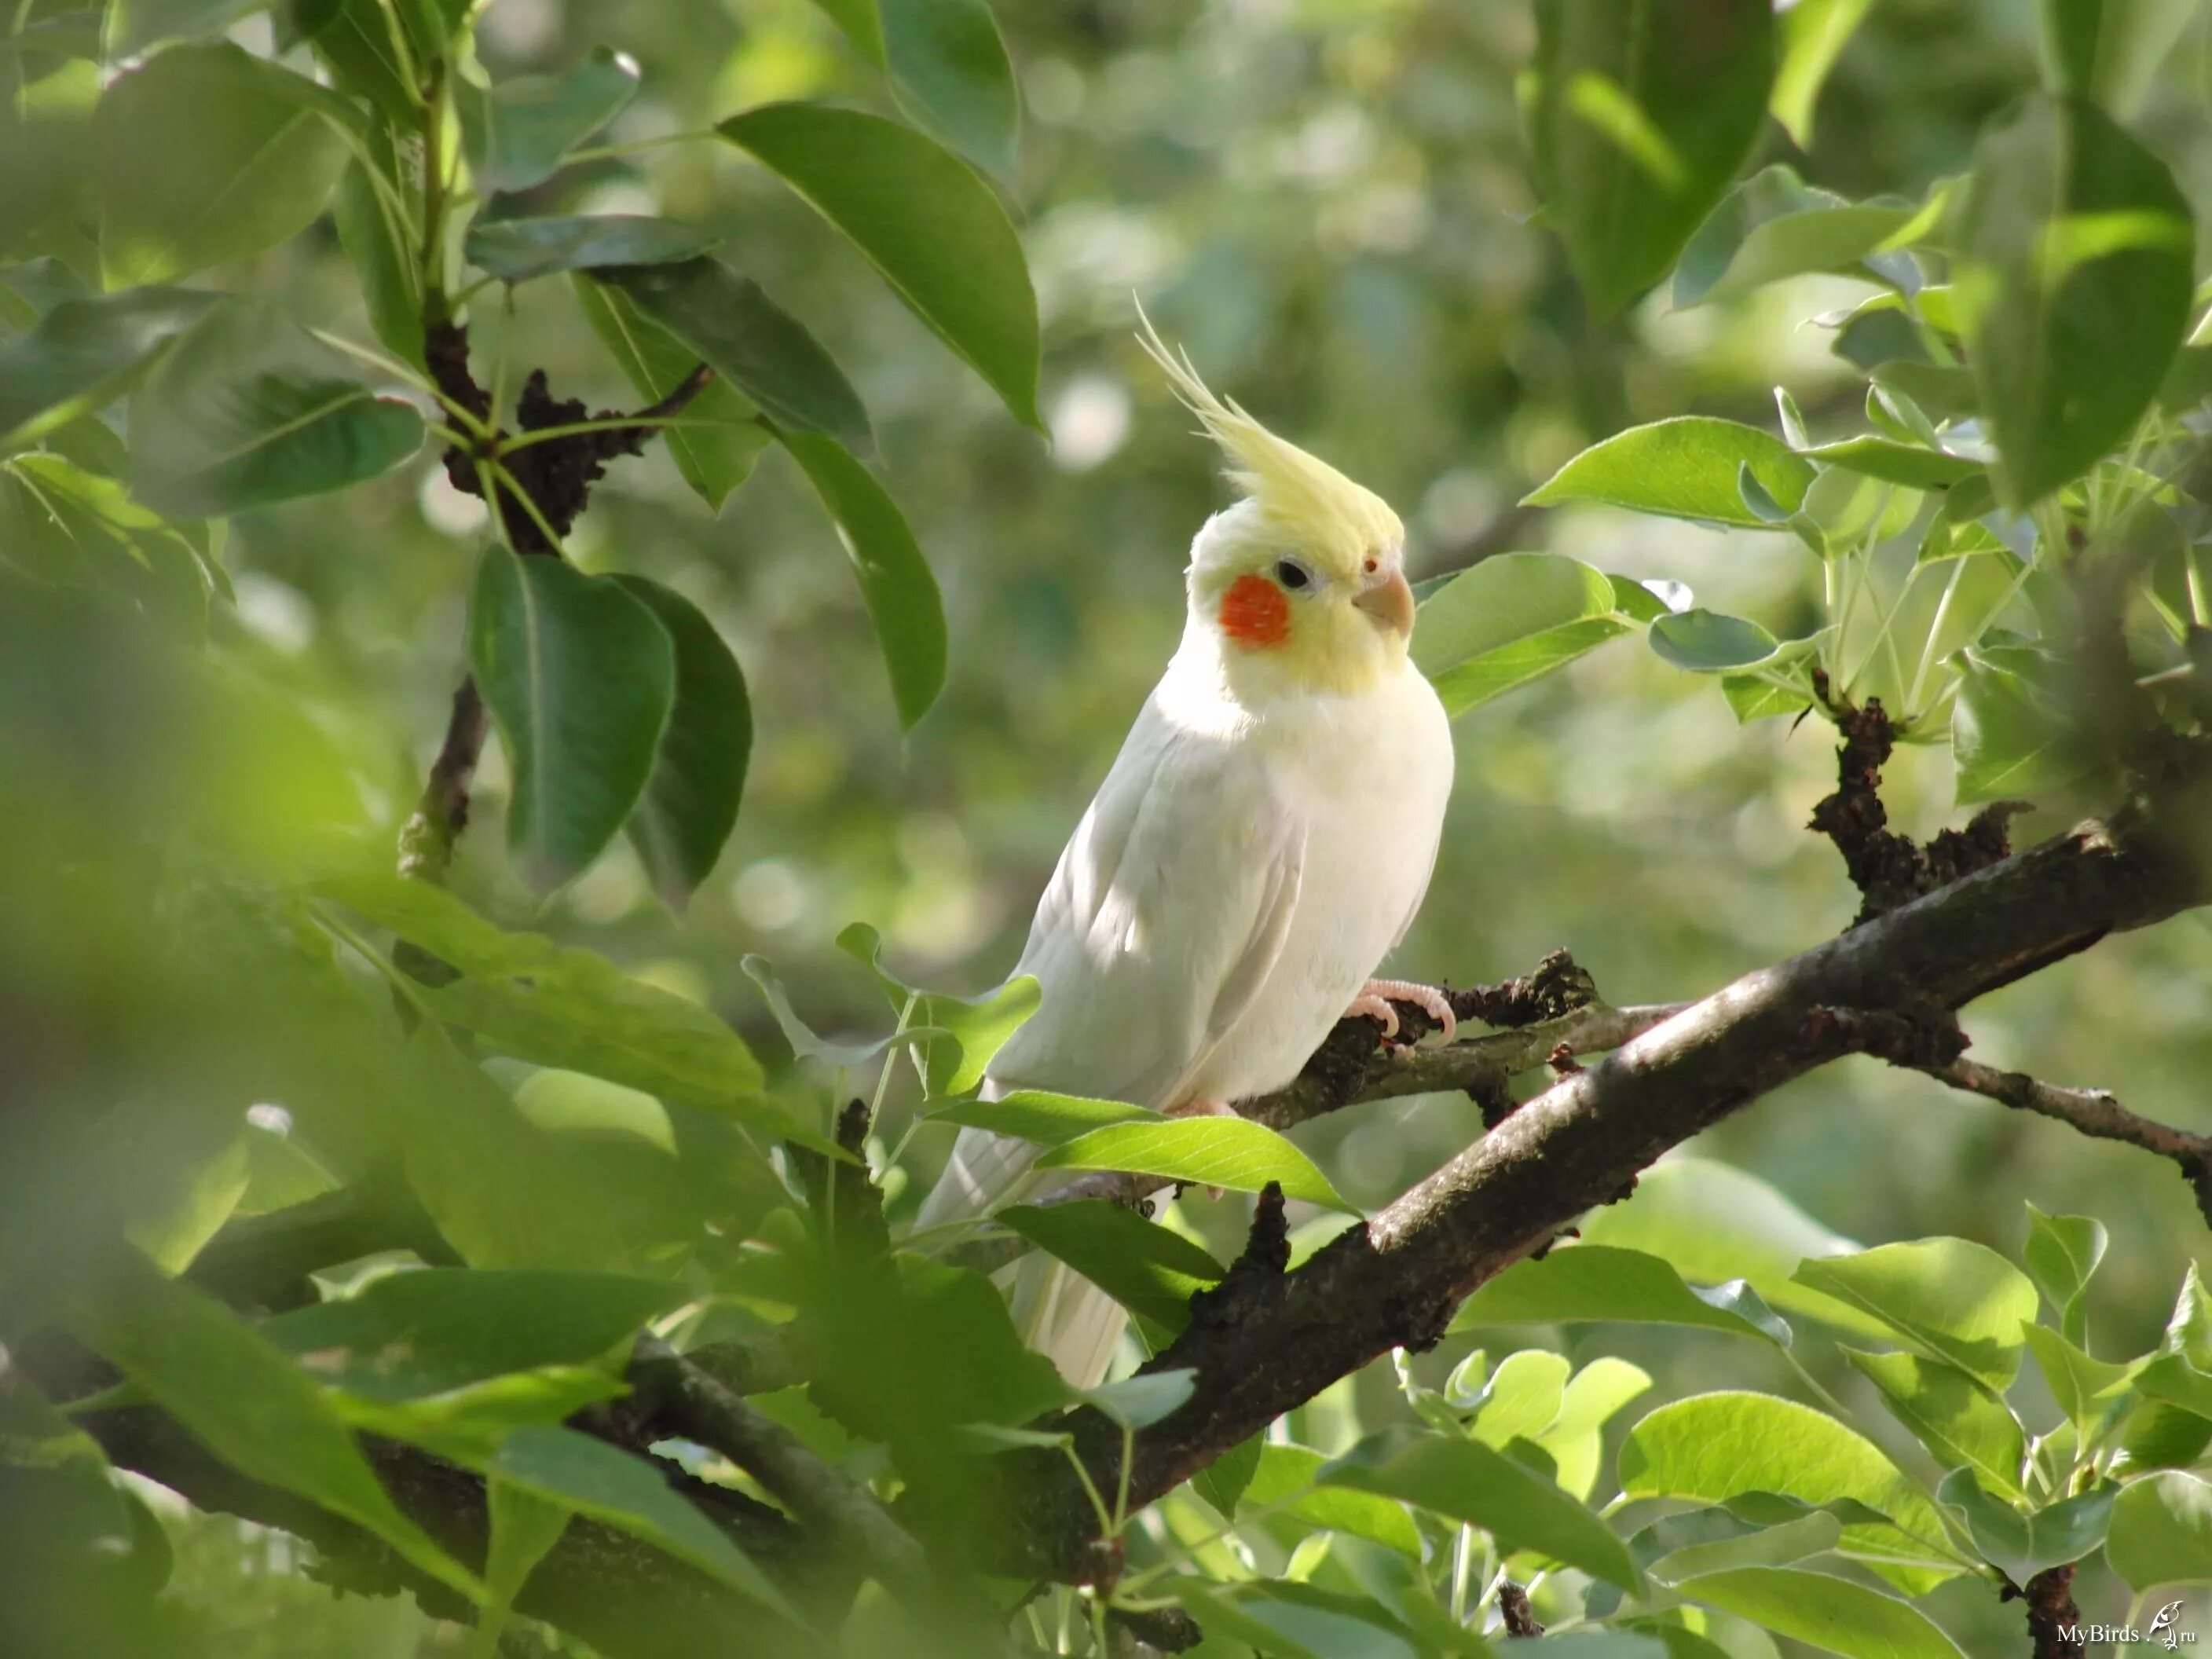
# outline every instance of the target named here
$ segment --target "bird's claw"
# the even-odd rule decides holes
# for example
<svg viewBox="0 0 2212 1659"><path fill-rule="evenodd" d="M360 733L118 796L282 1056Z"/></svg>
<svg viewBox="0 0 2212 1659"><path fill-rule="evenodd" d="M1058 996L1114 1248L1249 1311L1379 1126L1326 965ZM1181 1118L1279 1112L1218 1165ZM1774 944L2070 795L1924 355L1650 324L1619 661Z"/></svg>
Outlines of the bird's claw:
<svg viewBox="0 0 2212 1659"><path fill-rule="evenodd" d="M1346 1017L1366 1016L1378 1019L1383 1026L1382 1037L1387 1041L1398 1036L1400 1022L1390 1003L1393 1000L1419 1006L1437 1022L1443 1045L1455 1039L1457 1020L1446 994L1438 988L1411 981L1395 980L1370 980L1347 1010Z"/></svg>

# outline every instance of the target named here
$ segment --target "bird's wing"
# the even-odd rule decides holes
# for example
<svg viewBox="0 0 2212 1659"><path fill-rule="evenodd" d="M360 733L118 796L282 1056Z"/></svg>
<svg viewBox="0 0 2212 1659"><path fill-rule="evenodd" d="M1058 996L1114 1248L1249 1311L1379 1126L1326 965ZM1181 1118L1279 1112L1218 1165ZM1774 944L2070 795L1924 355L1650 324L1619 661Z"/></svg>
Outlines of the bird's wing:
<svg viewBox="0 0 2212 1659"><path fill-rule="evenodd" d="M1303 817L1276 787L1255 745L1172 720L1158 696L1146 708L1065 853L1040 906L1018 972L1036 975L1041 985L1041 1007L999 1053L990 1070L1002 1085L1047 1088L1162 1108L1179 1103L1178 1091L1216 1042L1249 1006L1280 952L1297 902L1305 842Z"/></svg>

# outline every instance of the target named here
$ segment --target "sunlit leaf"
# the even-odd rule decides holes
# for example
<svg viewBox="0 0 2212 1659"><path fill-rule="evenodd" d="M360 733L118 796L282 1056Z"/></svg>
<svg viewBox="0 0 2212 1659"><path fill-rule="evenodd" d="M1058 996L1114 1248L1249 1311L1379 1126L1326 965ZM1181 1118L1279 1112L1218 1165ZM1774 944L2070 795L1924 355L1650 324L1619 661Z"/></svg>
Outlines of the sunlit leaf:
<svg viewBox="0 0 2212 1659"><path fill-rule="evenodd" d="M1279 1183L1286 1196L1354 1213L1358 1211L1340 1196L1311 1159L1283 1136L1259 1123L1235 1116L1196 1116L1115 1125L1096 1129L1046 1152L1037 1161L1037 1168L1126 1171L1177 1182L1256 1193L1270 1182Z"/></svg>
<svg viewBox="0 0 2212 1659"><path fill-rule="evenodd" d="M1549 0L1538 7L1537 88L1533 118L1537 181L1549 213L1561 231L1577 277L1600 313L1614 313L1661 277L1735 174L1763 122L1775 68L1775 18L1766 0L1725 0L1687 15L1652 0Z"/></svg>
<svg viewBox="0 0 2212 1659"><path fill-rule="evenodd" d="M1753 1566L1704 1576L1680 1587L1686 1596L1741 1615L1768 1629L1850 1659L1965 1659L1960 1649L1935 1622L1907 1603L1867 1587L1832 1576L1791 1568Z"/></svg>
<svg viewBox="0 0 2212 1659"><path fill-rule="evenodd" d="M1595 501L1641 512L1755 530L1770 526L1746 506L1738 487L1739 469L1747 467L1770 497L1787 512L1797 511L1814 476L1814 469L1778 439L1753 427L1709 416L1678 416L1630 428L1585 450L1524 499L1528 505L1550 506L1574 501Z"/></svg>
<svg viewBox="0 0 2212 1659"><path fill-rule="evenodd" d="M1815 108L1820 93L1832 68L1873 4L1873 0L1800 0L1777 19L1780 37L1780 60L1770 100L1770 110L1802 149L1810 149L1814 142Z"/></svg>
<svg viewBox="0 0 2212 1659"><path fill-rule="evenodd" d="M1545 553L1509 553L1488 557L1429 594L1420 605L1412 645L1413 660L1433 682L1449 714L1455 715L1559 668L1629 629L1613 580L1581 562Z"/></svg>
<svg viewBox="0 0 2212 1659"><path fill-rule="evenodd" d="M21 447L84 416L120 395L217 301L217 296L197 290L150 287L102 297L65 300L54 305L29 332L0 349L0 453Z"/></svg>
<svg viewBox="0 0 2212 1659"><path fill-rule="evenodd" d="M1610 1322L1686 1325L1757 1337L1786 1347L1791 1340L1789 1328L1741 1279L1712 1291L1695 1291L1668 1261L1638 1250L1586 1243L1552 1250L1540 1260L1523 1260L1490 1281L1465 1303L1451 1324L1452 1331L1472 1330L1490 1325Z"/></svg>
<svg viewBox="0 0 2212 1659"><path fill-rule="evenodd" d="M1375 1437L1323 1468L1322 1480L1396 1498L1490 1531L1504 1548L1537 1552L1632 1591L1641 1590L1643 1577L1620 1540L1585 1506L1521 1463L1479 1442L1403 1431Z"/></svg>
<svg viewBox="0 0 2212 1659"><path fill-rule="evenodd" d="M2105 1550L2112 1571L2139 1593L2158 1584L2212 1582L2212 1483L2181 1471L2166 1471L2127 1484L2113 1501Z"/></svg>
<svg viewBox="0 0 2212 1659"><path fill-rule="evenodd" d="M1992 1491L2008 1499L2025 1497L2021 1478L2025 1441L2020 1423L2002 1401L1966 1372L1948 1363L1905 1353L1877 1354L1843 1348L1846 1359L1878 1389L1887 1409L1945 1466L1970 1465Z"/></svg>
<svg viewBox="0 0 2212 1659"><path fill-rule="evenodd" d="M2008 506L2023 507L2069 482L2126 436L2157 392L2189 322L2195 233L2189 207L2164 163L2092 104L2035 94L1983 134L1958 217L1954 296L2000 459L1996 475Z"/></svg>
<svg viewBox="0 0 2212 1659"><path fill-rule="evenodd" d="M2021 1362L2021 1325L2033 1320L2038 1305L2034 1287L2019 1270L1986 1247L1956 1238L1936 1238L1880 1246L1856 1255L1808 1261L1797 1270L1800 1281L1861 1309L1925 1352L1948 1361L1997 1391L2009 1386Z"/></svg>

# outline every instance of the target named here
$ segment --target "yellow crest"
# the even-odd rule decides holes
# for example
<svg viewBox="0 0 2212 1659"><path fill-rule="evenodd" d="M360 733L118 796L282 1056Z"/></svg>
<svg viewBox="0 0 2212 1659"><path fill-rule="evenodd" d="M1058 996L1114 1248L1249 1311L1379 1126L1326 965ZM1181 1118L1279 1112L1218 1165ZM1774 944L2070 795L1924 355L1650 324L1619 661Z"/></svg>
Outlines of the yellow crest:
<svg viewBox="0 0 2212 1659"><path fill-rule="evenodd" d="M1403 544L1403 526L1384 501L1316 457L1273 433L1234 402L1218 398L1202 382L1187 354L1170 351L1139 306L1140 344L1166 374L1181 399L1228 459L1231 481L1258 505L1263 521L1294 544L1322 555L1343 574L1357 569L1364 559Z"/></svg>

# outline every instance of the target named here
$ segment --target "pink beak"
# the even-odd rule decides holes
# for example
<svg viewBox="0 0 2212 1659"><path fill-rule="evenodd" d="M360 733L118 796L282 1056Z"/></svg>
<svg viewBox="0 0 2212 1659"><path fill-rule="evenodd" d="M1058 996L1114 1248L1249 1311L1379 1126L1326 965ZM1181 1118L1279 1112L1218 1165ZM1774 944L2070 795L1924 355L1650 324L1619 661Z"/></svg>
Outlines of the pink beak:
<svg viewBox="0 0 2212 1659"><path fill-rule="evenodd" d="M1394 630L1401 636L1409 636L1414 623L1415 605L1413 592L1401 569L1395 564L1370 577L1368 585L1351 600L1352 605L1372 617L1378 625Z"/></svg>

